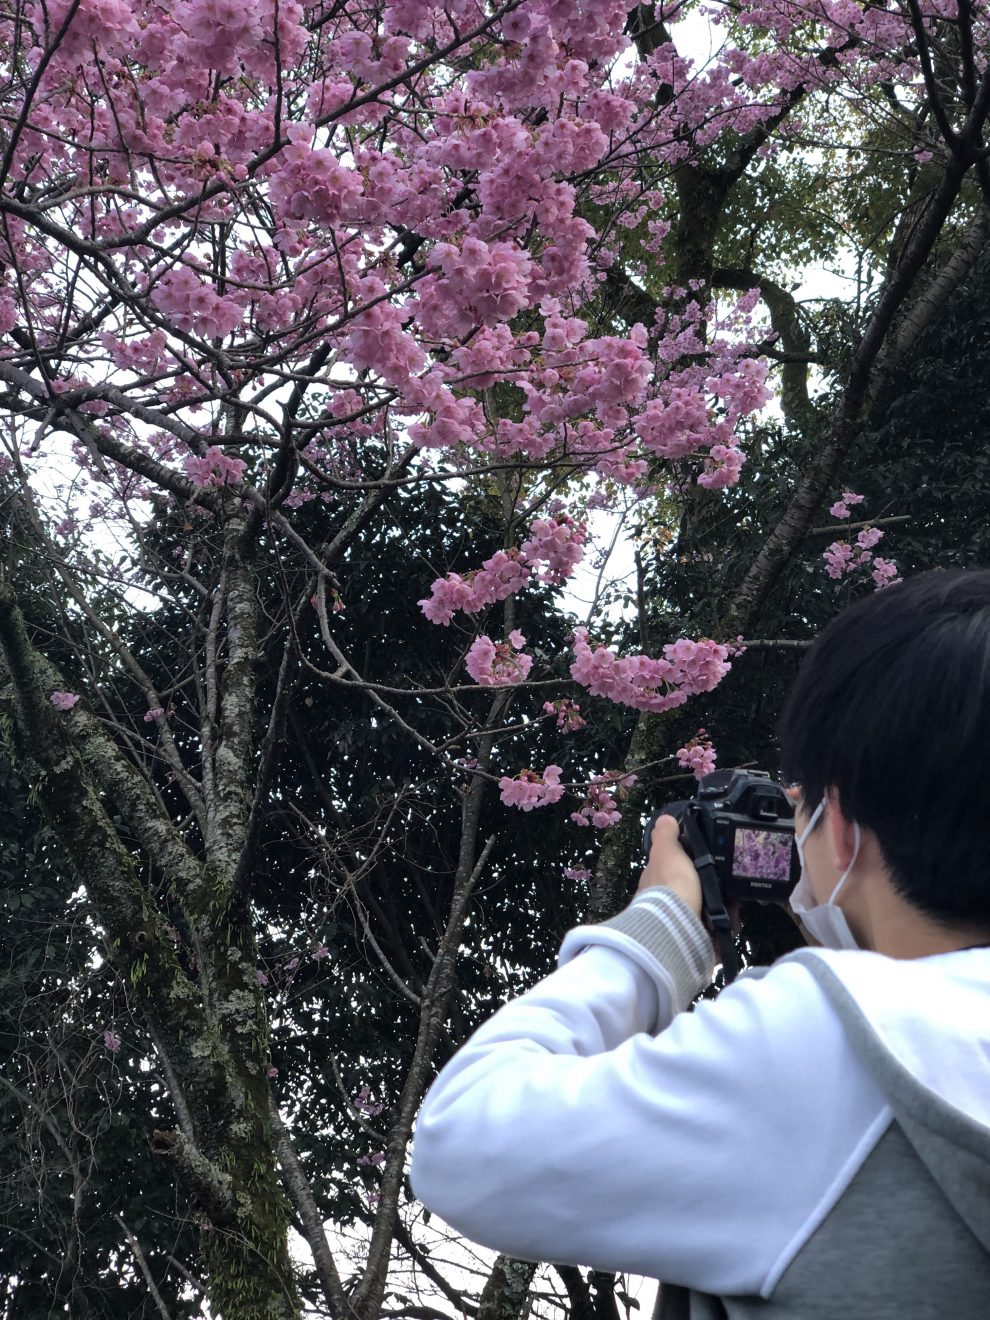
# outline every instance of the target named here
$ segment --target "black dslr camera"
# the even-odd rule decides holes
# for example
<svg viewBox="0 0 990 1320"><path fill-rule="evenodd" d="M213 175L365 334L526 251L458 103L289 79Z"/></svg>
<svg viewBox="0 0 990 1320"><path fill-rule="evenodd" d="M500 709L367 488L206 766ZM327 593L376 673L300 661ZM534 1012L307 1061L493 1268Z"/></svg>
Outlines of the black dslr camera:
<svg viewBox="0 0 990 1320"><path fill-rule="evenodd" d="M649 856L652 829L658 815L673 815L679 822L681 842L695 864L702 885L704 918L720 943L726 983L734 978L738 968L732 936L732 924L726 908L727 901L785 902L799 879L800 865L794 841L794 807L782 788L763 770L718 770L702 778L693 799L670 803L647 822L643 841L644 855Z"/></svg>

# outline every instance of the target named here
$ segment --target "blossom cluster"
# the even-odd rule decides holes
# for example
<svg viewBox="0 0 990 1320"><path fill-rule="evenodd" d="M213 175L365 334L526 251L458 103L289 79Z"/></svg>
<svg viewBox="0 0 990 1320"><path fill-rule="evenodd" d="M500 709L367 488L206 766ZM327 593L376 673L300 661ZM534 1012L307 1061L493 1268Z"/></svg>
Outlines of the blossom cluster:
<svg viewBox="0 0 990 1320"><path fill-rule="evenodd" d="M564 787L560 782L562 767L551 763L539 772L529 769L522 770L514 777L504 776L499 779L500 800L507 806L514 806L525 812L558 802L564 794Z"/></svg>
<svg viewBox="0 0 990 1320"><path fill-rule="evenodd" d="M353 1107L366 1117L374 1117L383 1112L384 1108L383 1104L374 1100L369 1085L363 1085L352 1098Z"/></svg>
<svg viewBox="0 0 990 1320"><path fill-rule="evenodd" d="M580 704L572 700L563 698L544 702L543 710L546 715L555 717L557 729L564 735L574 732L585 726L587 722L580 714Z"/></svg>
<svg viewBox="0 0 990 1320"><path fill-rule="evenodd" d="M860 530L853 543L846 541L833 541L823 552L827 575L834 580L839 580L860 568L868 568L877 590L900 580L896 563L873 554L873 548L884 538L884 531L874 526L867 526ZM847 518L850 514L849 505L863 502L864 496L845 490L840 500L831 505L830 512L835 518Z"/></svg>
<svg viewBox="0 0 990 1320"><path fill-rule="evenodd" d="M684 769L690 770L699 781L716 768L716 752L705 730L699 729L697 735L676 751L677 763Z"/></svg>
<svg viewBox="0 0 990 1320"><path fill-rule="evenodd" d="M591 878L591 872L589 868L585 867L565 867L563 873L565 878L580 882L585 882Z"/></svg>
<svg viewBox="0 0 990 1320"><path fill-rule="evenodd" d="M445 578L434 580L431 589L431 597L417 602L424 614L431 622L448 626L455 612L477 613L489 605L505 599L528 583L531 573L530 567L517 549L500 550L483 562L482 569L466 575L451 573Z"/></svg>
<svg viewBox="0 0 990 1320"><path fill-rule="evenodd" d="M289 142L280 153L278 166L270 175L271 196L280 217L289 225L315 224L329 226L347 219L358 219L363 186L361 176L353 169L339 161L336 152L325 148L314 148L310 142L310 130L300 125L289 128Z"/></svg>
<svg viewBox="0 0 990 1320"><path fill-rule="evenodd" d="M587 786L584 800L579 809L571 814L570 819L579 826L592 826L596 828L606 828L622 819L617 803L624 794L636 781L636 775L619 772L609 772L603 775L593 777Z"/></svg>
<svg viewBox="0 0 990 1320"><path fill-rule="evenodd" d="M697 65L662 34L632 62L624 0L528 0L494 22L481 0L393 0L373 9L343 0L314 23L299 0L193 0L137 6L125 0L50 0L30 5L8 58L38 71L9 165L15 187L78 177L95 181L61 203L60 223L121 265L108 287L137 289L154 315L130 315L131 296L112 332L96 317L92 335L122 362L153 352L181 394L223 364L216 343L235 335L249 346L279 338L278 360L289 373L308 362L316 325L344 375L368 372L360 387L372 401L382 381L397 394L377 401L412 419L421 441L545 455L554 445L602 477L636 483L653 457L699 459L701 485L730 485L744 459L733 434L738 420L766 401L766 365L745 333L720 337L715 311L668 289L673 311L622 336L591 337L576 310L593 295L619 250L614 231L597 232L586 216L600 210L629 231L642 226L644 250L659 262L667 228L662 191L642 183L640 162L649 157L664 176L726 134L745 134L777 113L787 90L828 87L844 80L859 88L906 75L902 52L911 39L903 15L830 2L815 10L823 41L843 53L828 63L791 42L794 15L756 0L733 6L735 24L765 27L758 52L734 33L708 67ZM37 275L23 285L34 325L54 331L62 311L53 295L60 266L12 220L2 265ZM484 390L487 378L516 383L526 396L521 419L495 419L453 386L459 372ZM422 381L433 373L439 380L440 407L424 409ZM509 328L521 312L539 309L543 330ZM3 297L0 334L24 321ZM406 96L423 109L414 133L406 120ZM401 216L402 260L389 237ZM260 236L256 216L271 216L271 235ZM760 294L751 290L738 303L746 315Z"/></svg>
<svg viewBox="0 0 990 1320"><path fill-rule="evenodd" d="M473 680L483 686L507 686L525 681L532 666L532 657L522 652L527 640L519 630L513 630L505 643L495 643L488 636L483 634L477 637L467 652L464 664Z"/></svg>
<svg viewBox="0 0 990 1320"><path fill-rule="evenodd" d="M180 265L165 272L153 289L151 300L156 307L167 315L175 328L210 340L227 338L243 320L245 310L241 300L228 294L220 295L209 279L197 273L187 265Z"/></svg>
<svg viewBox="0 0 990 1320"><path fill-rule="evenodd" d="M665 646L659 660L641 654L619 658L612 649L601 645L593 648L589 642L587 629L580 628L575 631L574 650L575 659L570 670L572 677L593 694L642 711L660 712L683 705L691 695L712 691L731 668L727 647L708 639L695 642L684 638Z"/></svg>
<svg viewBox="0 0 990 1320"><path fill-rule="evenodd" d="M537 519L531 526L529 537L520 548L501 549L484 561L481 569L464 575L453 573L433 582L430 597L417 602L425 616L435 623L448 626L455 612L477 613L526 586L534 574L539 581L559 584L571 576L583 553L585 526L565 515L555 518Z"/></svg>
<svg viewBox="0 0 990 1320"><path fill-rule="evenodd" d="M571 577L582 558L587 528L565 514L561 514L556 518L537 519L533 522L528 539L522 543L520 553L527 563L533 566L539 581L551 584L562 584ZM539 570L539 566L545 563L547 568Z"/></svg>
<svg viewBox="0 0 990 1320"><path fill-rule="evenodd" d="M417 322L428 335L461 337L474 327L509 321L530 304L530 286L533 274L533 263L528 253L509 242L487 243L480 238L467 237L459 248L449 243L436 244L429 260L443 275L427 286L418 299Z"/></svg>
<svg viewBox="0 0 990 1320"><path fill-rule="evenodd" d="M834 518L843 519L850 517L850 506L862 503L865 497L860 494L849 491L843 491L841 498L830 507L829 512Z"/></svg>
<svg viewBox="0 0 990 1320"><path fill-rule="evenodd" d="M333 420L337 398L354 397L348 436L382 438L394 416L421 447L541 460L562 455L579 472L637 488L656 459L690 459L702 486L733 483L744 459L735 434L739 420L766 401L765 368L746 320L757 295L743 295L735 322L676 288L663 294L679 309L621 335L594 335L577 311L595 295L618 248L588 220L589 202L627 229L645 225L658 260L665 229L663 192L644 187L636 162L649 152L670 168L723 131L747 132L777 104L747 63L699 71L667 41L626 69L623 0L530 0L491 25L479 0L391 0L377 17L345 0L312 31L299 0L191 0L136 8L124 0L55 0L28 6L23 52L28 65L64 25L42 64L10 170L13 185L84 177L99 182L60 205L59 224L101 247L115 306L121 286L134 290L112 321L96 318L88 359L147 377L137 401L171 409L197 408L215 380L225 391L264 381L257 364L275 362L288 379L302 380L318 333ZM0 336L29 316L41 335L59 333L61 264L13 217L0 264L33 273L16 300L0 290ZM539 560L540 525L531 533L537 579L558 586L574 568L581 538L559 518ZM173 444L172 454L198 485L226 485L238 477ZM507 417L485 407L480 392L509 383L522 401ZM289 510L316 496L307 462L282 500ZM392 92L401 77L424 117L412 134ZM157 447L148 431L114 418L138 452ZM796 85L807 71L778 64L771 77ZM259 213L272 217L268 233L254 223ZM657 86L675 89L658 107Z"/></svg>
<svg viewBox="0 0 990 1320"><path fill-rule="evenodd" d="M222 486L239 482L242 478L247 466L245 461L228 454L218 445L212 445L207 448L202 456L188 455L182 460L186 474L194 485L199 487Z"/></svg>

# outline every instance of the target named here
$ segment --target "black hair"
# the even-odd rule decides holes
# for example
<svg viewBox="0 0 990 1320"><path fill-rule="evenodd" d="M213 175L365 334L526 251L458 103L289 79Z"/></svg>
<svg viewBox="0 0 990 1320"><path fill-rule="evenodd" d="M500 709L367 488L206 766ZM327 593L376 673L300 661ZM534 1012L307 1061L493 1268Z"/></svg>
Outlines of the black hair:
<svg viewBox="0 0 990 1320"><path fill-rule="evenodd" d="M932 571L880 590L846 609L824 629L807 654L785 706L780 727L781 767L785 780L800 785L803 803L812 810L828 789L835 789L844 816L874 831L896 890L923 912L947 925L990 926L990 570Z"/></svg>

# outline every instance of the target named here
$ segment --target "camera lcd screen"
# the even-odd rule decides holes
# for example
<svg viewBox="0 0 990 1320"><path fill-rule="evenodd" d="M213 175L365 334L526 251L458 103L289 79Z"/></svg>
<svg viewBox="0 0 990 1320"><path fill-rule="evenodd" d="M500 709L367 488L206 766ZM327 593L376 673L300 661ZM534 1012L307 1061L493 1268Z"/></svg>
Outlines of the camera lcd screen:
<svg viewBox="0 0 990 1320"><path fill-rule="evenodd" d="M793 845L793 832L777 831L737 826L735 833L733 865L733 874L741 878L771 880L787 883L791 875L791 857Z"/></svg>

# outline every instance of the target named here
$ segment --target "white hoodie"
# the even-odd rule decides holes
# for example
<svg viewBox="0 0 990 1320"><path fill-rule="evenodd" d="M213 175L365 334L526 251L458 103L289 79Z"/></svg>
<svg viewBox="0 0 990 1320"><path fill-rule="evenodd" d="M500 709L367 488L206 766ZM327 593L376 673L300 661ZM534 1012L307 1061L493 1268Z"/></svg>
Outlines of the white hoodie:
<svg viewBox="0 0 990 1320"><path fill-rule="evenodd" d="M891 1124L897 1105L855 1047L823 980L840 981L892 1060L902 1065L921 1089L962 1118L990 1154L990 948L904 961L862 951L801 950L764 971L744 974L716 998L681 1012L704 985L707 936L694 914L668 890L651 889L610 922L573 929L562 943L558 970L484 1024L443 1069L426 1097L416 1128L411 1175L416 1196L466 1236L509 1255L641 1274L708 1293L772 1296L780 1278L841 1197ZM990 1249L990 1207L967 1225L986 1250Z"/></svg>

